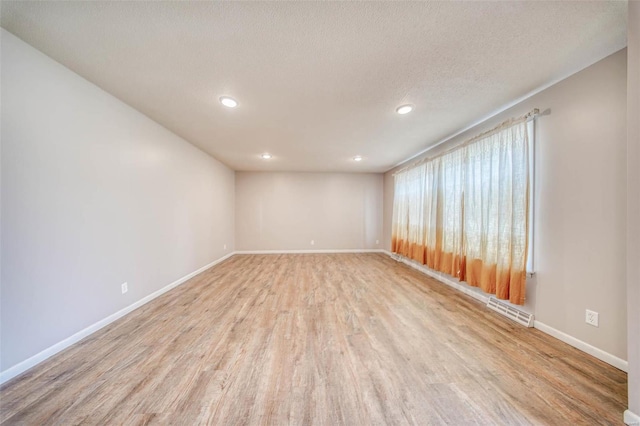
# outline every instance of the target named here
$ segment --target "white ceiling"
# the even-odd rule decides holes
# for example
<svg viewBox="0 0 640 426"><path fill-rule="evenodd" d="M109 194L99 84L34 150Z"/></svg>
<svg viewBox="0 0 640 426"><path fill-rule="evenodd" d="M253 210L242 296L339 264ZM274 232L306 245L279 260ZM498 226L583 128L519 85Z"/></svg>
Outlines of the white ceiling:
<svg viewBox="0 0 640 426"><path fill-rule="evenodd" d="M223 2L2 2L1 25L11 32L236 170L355 171L381 172L520 97L548 83L567 76L626 46L626 2L365 2ZM232 110L219 105L218 98L223 95L233 96L241 105ZM402 117L394 112L397 106L407 103L415 104L415 111ZM275 155L269 162L259 159L264 151ZM360 164L351 160L357 153L365 158Z"/></svg>

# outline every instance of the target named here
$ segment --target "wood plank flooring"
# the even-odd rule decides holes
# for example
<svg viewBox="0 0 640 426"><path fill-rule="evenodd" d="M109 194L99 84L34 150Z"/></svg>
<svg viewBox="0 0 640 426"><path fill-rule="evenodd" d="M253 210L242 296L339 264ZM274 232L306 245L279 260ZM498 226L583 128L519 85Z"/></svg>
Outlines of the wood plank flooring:
<svg viewBox="0 0 640 426"><path fill-rule="evenodd" d="M620 424L626 404L627 374L536 330L524 328L487 310L480 303L382 254L305 254L297 255L237 255L207 271L0 387L0 423L5 424L71 424L273 425L484 424L517 425Z"/></svg>

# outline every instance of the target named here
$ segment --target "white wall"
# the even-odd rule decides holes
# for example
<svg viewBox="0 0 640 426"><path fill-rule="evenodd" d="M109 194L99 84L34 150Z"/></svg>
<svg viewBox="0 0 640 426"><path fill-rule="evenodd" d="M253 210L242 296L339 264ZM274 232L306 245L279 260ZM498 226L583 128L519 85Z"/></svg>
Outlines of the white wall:
<svg viewBox="0 0 640 426"><path fill-rule="evenodd" d="M236 172L236 250L293 250L374 249L382 247L382 214L383 178L381 174L247 172ZM310 245L312 239L316 244Z"/></svg>
<svg viewBox="0 0 640 426"><path fill-rule="evenodd" d="M628 95L627 104L628 145L627 164L627 195L628 199L627 216L627 268L628 350L629 372L628 378L629 388L628 396L629 400L629 408L637 417L633 420L640 421L640 2L634 1L629 1L628 28L628 70L627 91Z"/></svg>
<svg viewBox="0 0 640 426"><path fill-rule="evenodd" d="M536 275L528 284L526 308L535 313L536 320L624 360L627 356L626 335L626 224L626 50L622 50L535 95L478 126L463 133L429 154L448 148L492 127L508 118L521 115L536 107L547 113L536 120L535 245ZM385 174L385 248L389 250L391 239L391 204L393 200L393 176L391 171ZM600 313L600 327L596 328L585 324L585 312L587 308Z"/></svg>
<svg viewBox="0 0 640 426"><path fill-rule="evenodd" d="M234 172L159 125L8 33L2 29L1 194L2 257L1 262L1 370L5 370L197 269L223 256L234 249ZM122 296L120 285L127 281L129 292Z"/></svg>

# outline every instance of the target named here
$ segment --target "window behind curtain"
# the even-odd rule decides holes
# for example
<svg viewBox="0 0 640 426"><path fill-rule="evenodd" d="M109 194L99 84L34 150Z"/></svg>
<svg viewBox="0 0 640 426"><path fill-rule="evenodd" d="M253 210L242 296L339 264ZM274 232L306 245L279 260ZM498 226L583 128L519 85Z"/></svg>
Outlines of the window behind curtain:
<svg viewBox="0 0 640 426"><path fill-rule="evenodd" d="M395 181L392 251L420 262L436 270L450 274L502 299L524 305L528 247L529 211L529 143L531 128L524 118L510 122L487 134L481 136L464 146L396 174Z"/></svg>

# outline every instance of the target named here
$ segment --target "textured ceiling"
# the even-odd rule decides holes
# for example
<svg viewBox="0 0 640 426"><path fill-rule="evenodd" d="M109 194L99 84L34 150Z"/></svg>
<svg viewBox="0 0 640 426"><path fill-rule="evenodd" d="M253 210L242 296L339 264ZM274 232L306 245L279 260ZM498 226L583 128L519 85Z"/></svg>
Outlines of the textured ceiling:
<svg viewBox="0 0 640 426"><path fill-rule="evenodd" d="M273 2L2 2L1 26L233 168L237 170L356 171L381 172L508 103L548 83L567 76L626 46L626 2L364 2ZM217 99L224 94L236 98L241 105L232 110L222 107ZM402 117L393 111L405 102L416 105L415 111ZM275 157L268 162L260 159L262 152L271 152ZM360 164L350 160L357 153L365 158Z"/></svg>

